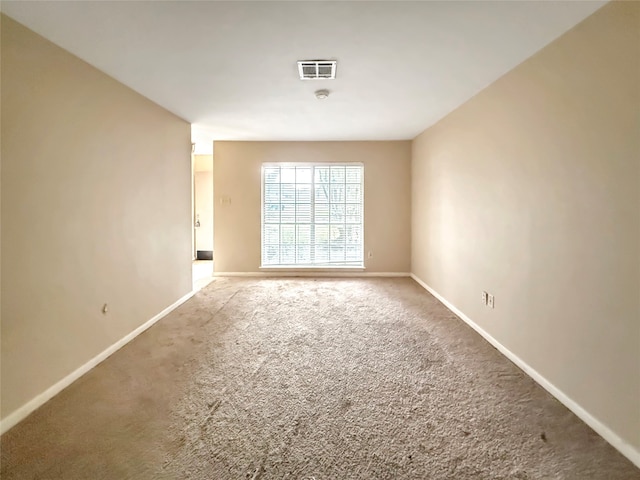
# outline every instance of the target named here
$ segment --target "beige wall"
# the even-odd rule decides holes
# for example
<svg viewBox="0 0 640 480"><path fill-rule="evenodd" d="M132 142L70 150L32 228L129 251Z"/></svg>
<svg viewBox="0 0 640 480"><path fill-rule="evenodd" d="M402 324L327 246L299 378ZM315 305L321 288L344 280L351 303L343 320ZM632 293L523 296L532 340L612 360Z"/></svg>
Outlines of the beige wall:
<svg viewBox="0 0 640 480"><path fill-rule="evenodd" d="M58 381L191 290L190 137L189 124L171 114L102 73L2 15L1 153L2 157L2 306L2 418ZM104 303L110 304L106 316L100 312Z"/></svg>
<svg viewBox="0 0 640 480"><path fill-rule="evenodd" d="M209 154L195 154L194 157L194 172L213 172L213 155Z"/></svg>
<svg viewBox="0 0 640 480"><path fill-rule="evenodd" d="M390 141L386 142L216 142L214 154L214 223L215 272L258 272L261 261L261 166L263 162L362 162L364 166L365 189L364 194L365 262L366 272L408 272L410 265L410 165L411 143L407 141ZM230 199L231 203L221 204L222 197ZM366 251L373 251L373 258L367 258Z"/></svg>
<svg viewBox="0 0 640 480"><path fill-rule="evenodd" d="M611 3L509 73L414 140L412 170L412 272L633 447L640 451L640 6L637 2ZM481 290L495 294L495 310L480 305Z"/></svg>

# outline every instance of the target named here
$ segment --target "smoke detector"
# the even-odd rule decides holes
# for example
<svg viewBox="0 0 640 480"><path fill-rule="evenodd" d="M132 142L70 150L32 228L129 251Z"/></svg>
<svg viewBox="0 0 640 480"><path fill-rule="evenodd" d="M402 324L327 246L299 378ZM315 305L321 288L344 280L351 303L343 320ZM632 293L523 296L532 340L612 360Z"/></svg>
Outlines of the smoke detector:
<svg viewBox="0 0 640 480"><path fill-rule="evenodd" d="M297 62L299 74L301 80L312 80L335 79L336 71L337 61L327 60L302 60Z"/></svg>
<svg viewBox="0 0 640 480"><path fill-rule="evenodd" d="M329 90L323 89L321 90L317 90L315 93L316 98L320 100L325 99L329 96L330 93Z"/></svg>

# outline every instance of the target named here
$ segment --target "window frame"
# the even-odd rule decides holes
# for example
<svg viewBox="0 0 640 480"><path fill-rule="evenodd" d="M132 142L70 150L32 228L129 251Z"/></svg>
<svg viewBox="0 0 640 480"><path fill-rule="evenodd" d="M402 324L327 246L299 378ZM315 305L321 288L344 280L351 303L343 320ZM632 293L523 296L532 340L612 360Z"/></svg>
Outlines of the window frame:
<svg viewBox="0 0 640 480"><path fill-rule="evenodd" d="M260 248L260 270L334 270L338 269L361 270L365 270L365 256L364 243L365 231L364 227L365 213L365 170L363 162L263 162L261 165L261 209L260 213L261 217ZM361 196L361 223L352 225L361 225L361 236L359 244L362 257L360 262L356 264L331 264L330 262L321 264L264 264L265 207L265 168L272 167L286 168L297 167L330 167L333 166L340 166L345 167L356 166L361 168L360 188ZM315 172L312 172L312 193L311 204L312 220L310 224L315 228ZM299 225L297 222L290 225ZM278 183L282 186L282 180ZM344 225L348 225L345 220ZM347 204L345 196L345 205ZM277 225L283 225L281 222ZM297 247L297 238L295 244Z"/></svg>

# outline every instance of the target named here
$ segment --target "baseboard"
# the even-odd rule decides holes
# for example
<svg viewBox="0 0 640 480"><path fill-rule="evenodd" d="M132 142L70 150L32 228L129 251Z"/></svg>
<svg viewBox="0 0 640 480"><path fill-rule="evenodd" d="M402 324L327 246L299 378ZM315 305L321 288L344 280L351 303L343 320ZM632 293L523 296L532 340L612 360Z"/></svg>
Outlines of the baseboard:
<svg viewBox="0 0 640 480"><path fill-rule="evenodd" d="M456 315L471 327L500 352L558 400L570 410L630 461L640 468L640 452L620 437L571 398L524 361L488 333L442 296L414 274L410 273L412 278Z"/></svg>
<svg viewBox="0 0 640 480"><path fill-rule="evenodd" d="M34 411L70 385L75 381L136 337L149 328L162 318L185 302L194 295L195 291L191 291L153 317L119 340L71 373L47 389L33 398L0 421L0 434L3 434L16 425Z"/></svg>
<svg viewBox="0 0 640 480"><path fill-rule="evenodd" d="M412 275L408 272L346 272L338 271L334 272L320 271L270 271L266 272L214 272L213 277L409 277Z"/></svg>

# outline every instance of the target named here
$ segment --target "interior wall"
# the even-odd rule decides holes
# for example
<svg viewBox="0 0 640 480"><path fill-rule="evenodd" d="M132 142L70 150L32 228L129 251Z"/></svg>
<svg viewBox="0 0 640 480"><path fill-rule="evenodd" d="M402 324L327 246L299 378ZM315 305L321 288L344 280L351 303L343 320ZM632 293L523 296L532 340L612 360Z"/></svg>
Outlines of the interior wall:
<svg viewBox="0 0 640 480"><path fill-rule="evenodd" d="M196 228L196 250L203 251L213 251L213 155L195 155L195 210L196 216L199 220L200 226Z"/></svg>
<svg viewBox="0 0 640 480"><path fill-rule="evenodd" d="M640 453L640 5L636 2L611 2L416 138L413 143L412 180L412 270L418 277ZM480 304L483 289L496 296L494 310Z"/></svg>
<svg viewBox="0 0 640 480"><path fill-rule="evenodd" d="M411 141L350 142L223 142L215 142L214 163L214 224L215 272L258 272L261 262L261 165L265 162L362 162L364 166L364 244L366 272L409 272L410 262L410 179ZM367 251L372 251L372 258L367 258Z"/></svg>
<svg viewBox="0 0 640 480"><path fill-rule="evenodd" d="M190 128L189 124L3 15L1 38L2 182L1 186L2 226L2 327L1 331L2 405L1 414L3 418L166 308L191 290L191 217ZM101 313L104 303L108 303L108 313Z"/></svg>

